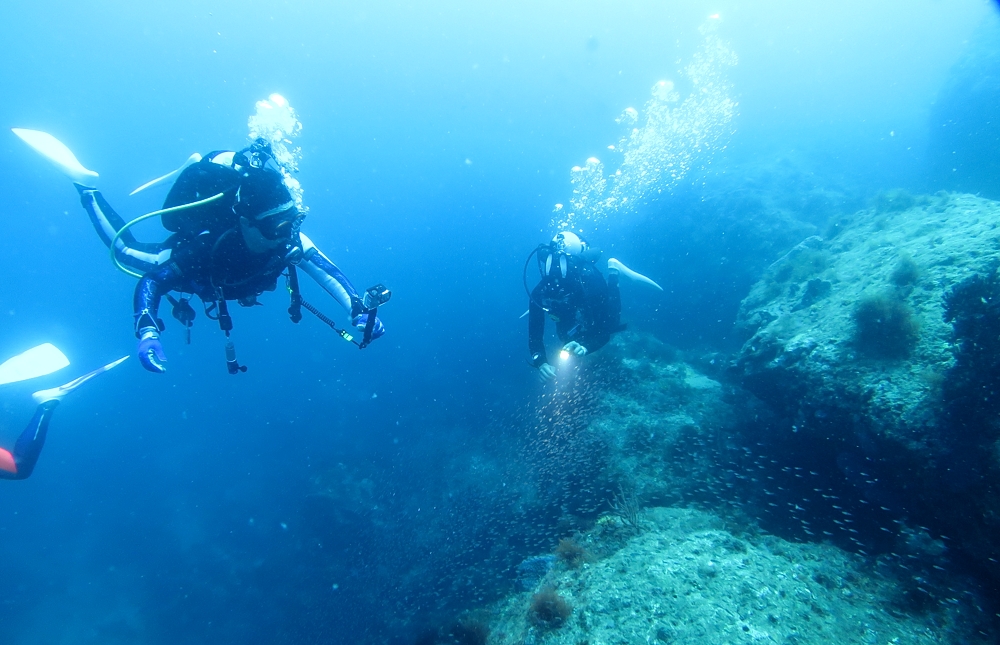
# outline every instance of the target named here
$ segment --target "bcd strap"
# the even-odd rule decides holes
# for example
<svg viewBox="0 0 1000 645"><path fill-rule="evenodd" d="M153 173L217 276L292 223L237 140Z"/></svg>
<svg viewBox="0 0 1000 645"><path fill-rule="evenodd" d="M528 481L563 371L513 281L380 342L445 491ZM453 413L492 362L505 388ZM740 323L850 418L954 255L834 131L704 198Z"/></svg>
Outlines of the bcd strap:
<svg viewBox="0 0 1000 645"><path fill-rule="evenodd" d="M233 327L232 319L229 313L228 306L226 300L220 297L218 301L218 319L221 330L228 336L230 331L232 331Z"/></svg>
<svg viewBox="0 0 1000 645"><path fill-rule="evenodd" d="M290 318L293 323L297 323L301 321L302 317L301 310L303 301L300 292L296 269L293 264L288 266L288 288L290 296L290 304L288 311Z"/></svg>
<svg viewBox="0 0 1000 645"><path fill-rule="evenodd" d="M190 304L190 297L186 298L182 296L179 300L174 298L169 293L165 296L172 306L172 316L184 325L186 333L186 343L191 344L191 328L196 315L194 310Z"/></svg>
<svg viewBox="0 0 1000 645"><path fill-rule="evenodd" d="M234 344L229 334L233 328L232 318L229 313L227 303L220 290L218 302L218 317L220 328L225 334L226 338L225 353L226 357L227 371L233 375L246 371L247 367L239 364L237 358Z"/></svg>

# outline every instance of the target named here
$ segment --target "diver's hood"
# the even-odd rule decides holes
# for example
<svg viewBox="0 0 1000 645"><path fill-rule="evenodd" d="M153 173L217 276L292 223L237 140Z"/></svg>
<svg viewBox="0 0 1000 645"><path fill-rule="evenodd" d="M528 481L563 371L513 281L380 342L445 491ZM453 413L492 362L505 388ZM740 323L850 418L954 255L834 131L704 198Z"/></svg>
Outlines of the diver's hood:
<svg viewBox="0 0 1000 645"><path fill-rule="evenodd" d="M562 231L555 235L550 243L554 251L576 257L581 256L590 248L586 241L576 234L570 231Z"/></svg>
<svg viewBox="0 0 1000 645"><path fill-rule="evenodd" d="M249 220L260 220L277 215L284 219L292 219L296 216L295 203L280 174L267 168L251 168L243 168L241 184L236 194L236 201L233 208L236 214Z"/></svg>

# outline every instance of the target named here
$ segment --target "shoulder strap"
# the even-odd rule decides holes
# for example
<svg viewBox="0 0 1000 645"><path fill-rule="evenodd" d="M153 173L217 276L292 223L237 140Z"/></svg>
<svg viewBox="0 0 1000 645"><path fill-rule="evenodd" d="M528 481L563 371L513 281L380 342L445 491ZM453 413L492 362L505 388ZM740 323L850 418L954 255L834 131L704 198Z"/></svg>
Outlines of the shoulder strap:
<svg viewBox="0 0 1000 645"><path fill-rule="evenodd" d="M290 305L288 309L288 313L292 322L297 323L301 321L302 317L301 310L302 302L296 269L294 265L288 265L288 289L290 297Z"/></svg>

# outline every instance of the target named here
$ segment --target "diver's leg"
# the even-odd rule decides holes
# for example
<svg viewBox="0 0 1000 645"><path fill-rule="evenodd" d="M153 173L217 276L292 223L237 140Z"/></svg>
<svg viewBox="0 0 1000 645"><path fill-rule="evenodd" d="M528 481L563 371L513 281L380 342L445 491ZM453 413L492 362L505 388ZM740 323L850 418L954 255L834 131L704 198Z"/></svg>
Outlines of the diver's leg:
<svg viewBox="0 0 1000 645"><path fill-rule="evenodd" d="M162 244L143 243L136 240L130 231L125 231L116 241L115 255L120 263L141 273L145 273L164 263L170 258L171 250L164 248ZM105 246L110 247L111 242L126 223L114 210L98 190L75 184L80 195L83 207L87 211L98 234Z"/></svg>
<svg viewBox="0 0 1000 645"><path fill-rule="evenodd" d="M0 479L13 479L17 471L16 464L12 454L8 451L0 448Z"/></svg>
<svg viewBox="0 0 1000 645"><path fill-rule="evenodd" d="M18 480L28 478L32 473L45 442L48 426L53 412L59 402L58 400L49 400L38 405L34 416L16 442L12 453L0 449L0 479L11 479Z"/></svg>
<svg viewBox="0 0 1000 645"><path fill-rule="evenodd" d="M608 281L608 313L611 325L610 329L617 329L620 323L621 306L621 302L619 282L619 276L617 271L609 271Z"/></svg>
<svg viewBox="0 0 1000 645"><path fill-rule="evenodd" d="M50 419L54 410L65 396L74 391L84 383L122 363L128 357L123 357L88 373L70 382L58 387L36 392L32 395L38 405L34 416L16 442L12 453L0 448L0 479L25 479L31 475L44 444Z"/></svg>

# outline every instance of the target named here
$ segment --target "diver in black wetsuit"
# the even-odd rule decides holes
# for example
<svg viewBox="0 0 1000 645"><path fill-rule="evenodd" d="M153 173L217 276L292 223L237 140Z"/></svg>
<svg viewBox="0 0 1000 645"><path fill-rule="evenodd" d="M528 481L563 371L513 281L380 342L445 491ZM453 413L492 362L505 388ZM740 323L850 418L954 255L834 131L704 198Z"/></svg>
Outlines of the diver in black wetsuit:
<svg viewBox="0 0 1000 645"><path fill-rule="evenodd" d="M662 290L655 282L633 271L614 258L609 259L607 281L596 267L594 259L588 259L590 249L586 242L572 232L565 231L556 235L550 244L539 246L536 251L541 280L529 294L528 344L531 355L529 364L538 369L542 380L547 381L555 378L556 370L549 361L544 344L545 315L555 320L557 334L563 345L562 350L564 358L572 355L583 356L608 344L612 334L625 328L620 322L621 304L618 277L623 274L632 279L641 281Z"/></svg>
<svg viewBox="0 0 1000 645"><path fill-rule="evenodd" d="M34 416L16 441L12 451L0 448L0 479L17 480L26 479L32 474L45 442L49 423L55 409L64 397L92 378L111 369L128 358L123 357L62 386L34 393L33 397L38 404Z"/></svg>
<svg viewBox="0 0 1000 645"><path fill-rule="evenodd" d="M389 299L389 290L378 284L361 297L346 276L299 230L304 218L286 184L286 174L276 161L269 143L261 138L242 151L216 151L205 156L193 155L175 181L159 215L165 228L174 234L160 244L138 243L125 223L95 187L98 174L83 167L65 146L46 133L17 129L13 131L72 179L100 237L110 249L118 267L140 278L134 293L134 329L138 342L138 357L144 368L157 374L166 371L166 360L160 338L164 325L157 312L162 297L170 297L176 317L189 328L195 314L188 301L195 294L205 303L207 316L217 319L227 337L226 356L230 374L246 370L236 362L235 350L228 334L233 327L226 302L232 299L247 307L257 304L257 297L276 288L278 278L286 273L293 303L288 312L295 323L301 318L300 307L305 306L345 338L363 348L386 331L376 314L377 307ZM340 304L364 338L360 343L299 297L296 267L303 270ZM182 297L174 301L170 292L177 291Z"/></svg>

